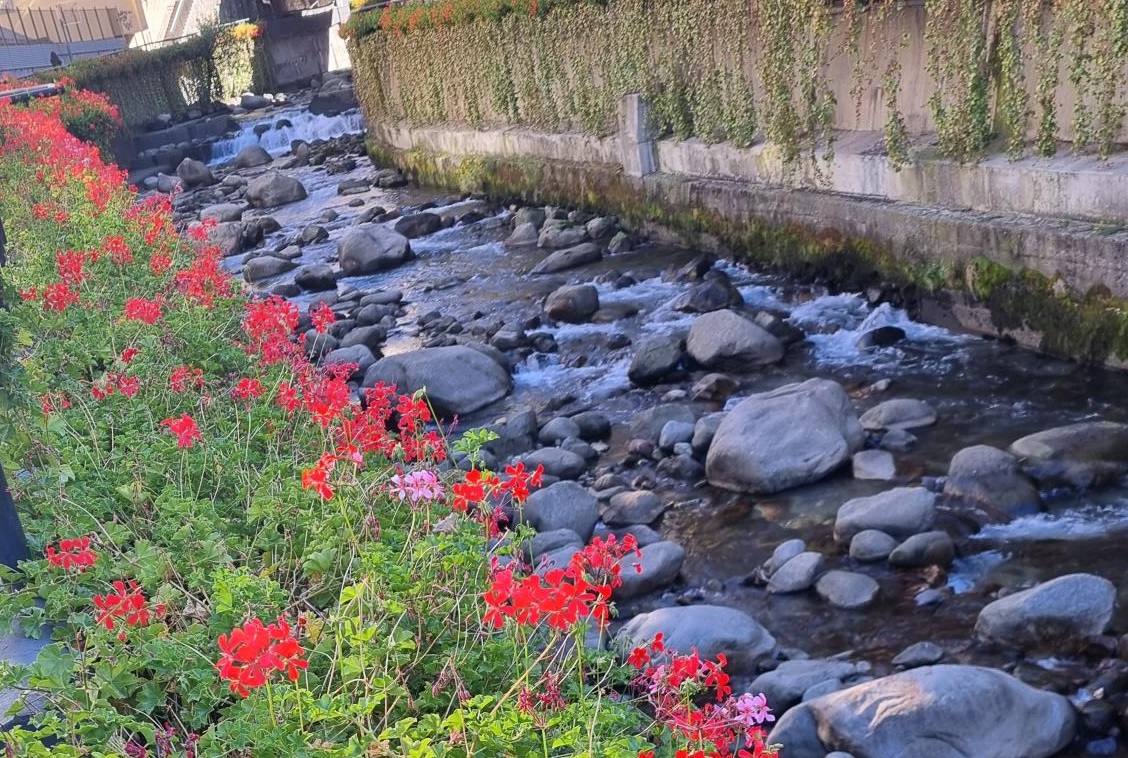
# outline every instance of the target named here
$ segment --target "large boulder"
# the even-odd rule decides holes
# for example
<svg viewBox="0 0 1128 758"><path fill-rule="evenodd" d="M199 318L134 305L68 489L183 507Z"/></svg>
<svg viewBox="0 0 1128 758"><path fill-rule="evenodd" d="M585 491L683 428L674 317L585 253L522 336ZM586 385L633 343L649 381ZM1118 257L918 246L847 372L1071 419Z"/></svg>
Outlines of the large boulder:
<svg viewBox="0 0 1128 758"><path fill-rule="evenodd" d="M325 82L311 100L308 109L313 115L335 116L345 111L358 107L358 103L353 85L345 79L339 78L332 78Z"/></svg>
<svg viewBox="0 0 1128 758"><path fill-rule="evenodd" d="M328 263L316 263L303 266L295 275L294 281L297 285L307 291L326 291L335 289L337 274Z"/></svg>
<svg viewBox="0 0 1128 758"><path fill-rule="evenodd" d="M466 346L456 345L445 347L425 348L382 358L373 365L365 375L363 385L370 387L381 381L387 384L395 384L401 393L410 394L424 389L428 399L440 415L463 415L477 410L506 396L512 390L512 381L508 372L482 352Z"/></svg>
<svg viewBox="0 0 1128 758"><path fill-rule="evenodd" d="M595 496L575 482L562 481L536 491L529 496L523 507L523 520L539 532L547 532L562 529L567 529L577 534L585 542L590 539L599 518L598 502Z"/></svg>
<svg viewBox="0 0 1128 758"><path fill-rule="evenodd" d="M602 253L598 245L588 242L564 249L556 251L538 263L529 273L533 275L549 274L596 262L602 259Z"/></svg>
<svg viewBox="0 0 1128 758"><path fill-rule="evenodd" d="M749 319L731 310L725 309L704 314L695 319L690 329L687 341L687 350L690 356L701 365L710 368L740 370L780 362L785 351L782 342L772 334Z"/></svg>
<svg viewBox="0 0 1128 758"><path fill-rule="evenodd" d="M176 169L176 174L187 189L214 184L217 181L208 166L201 161L190 158L184 158Z"/></svg>
<svg viewBox="0 0 1128 758"><path fill-rule="evenodd" d="M443 228L443 221L441 216L435 213L421 212L403 216L394 223L394 231L410 239L431 234Z"/></svg>
<svg viewBox="0 0 1128 758"><path fill-rule="evenodd" d="M1088 574L1071 574L1051 580L1027 590L1008 595L989 604L980 611L975 628L976 634L983 639L1010 647L1029 649L1067 648L1083 642L1086 638L1102 634L1111 619L1116 600L1116 587L1106 579Z"/></svg>
<svg viewBox="0 0 1128 758"><path fill-rule="evenodd" d="M199 214L201 220L212 219L218 222L237 222L241 220L247 206L241 203L222 203L205 207Z"/></svg>
<svg viewBox="0 0 1128 758"><path fill-rule="evenodd" d="M571 323L580 323L588 321L599 308L599 300L598 291L593 285L587 284L580 285L566 285L550 293L546 299L544 309L547 315L553 320Z"/></svg>
<svg viewBox="0 0 1128 758"><path fill-rule="evenodd" d="M865 412L860 419L863 428L869 431L877 431L893 429L903 430L929 426L936 422L937 416L935 409L926 402L914 399L901 398L888 400Z"/></svg>
<svg viewBox="0 0 1128 758"><path fill-rule="evenodd" d="M704 280L693 287L675 300L673 306L676 310L699 313L705 313L728 308L738 307L744 304L743 296L722 271L709 271L705 276Z"/></svg>
<svg viewBox="0 0 1128 758"><path fill-rule="evenodd" d="M1018 459L1014 455L990 446L978 445L959 450L951 460L943 492L950 500L973 510L979 522L1006 522L1018 517L1038 513L1041 509L1040 495L1032 481L1021 472Z"/></svg>
<svg viewBox="0 0 1128 758"><path fill-rule="evenodd" d="M936 513L935 505L936 494L922 487L902 487L889 490L872 496L850 499L839 508L834 525L834 539L841 544L848 544L856 534L869 530L878 530L898 539L906 539L912 535L926 531L932 527Z"/></svg>
<svg viewBox="0 0 1128 758"><path fill-rule="evenodd" d="M344 364L352 364L357 365L350 378L358 378L363 377L365 373L376 362L376 357L370 349L363 345L352 345L347 347L339 347L327 353L321 360L321 365L326 366Z"/></svg>
<svg viewBox="0 0 1128 758"><path fill-rule="evenodd" d="M296 264L291 261L271 256L265 255L251 259L243 266L243 277L248 283L253 283L276 276L296 268Z"/></svg>
<svg viewBox="0 0 1128 758"><path fill-rule="evenodd" d="M1054 428L1021 438L1010 446L1009 451L1023 460L1029 473L1037 479L1048 483L1087 487L1111 482L1128 472L1128 424L1095 421Z"/></svg>
<svg viewBox="0 0 1128 758"><path fill-rule="evenodd" d="M710 445L706 461L706 474L711 484L725 489L750 493L772 493L819 480L843 464L863 443L863 433L848 396L839 384L825 379L812 379L802 383L787 385L772 391L751 396L737 404L721 421Z"/></svg>
<svg viewBox="0 0 1128 758"><path fill-rule="evenodd" d="M272 170L248 181L246 192L246 198L253 207L261 208L277 206L305 199L307 195L305 187L299 180Z"/></svg>
<svg viewBox="0 0 1128 758"><path fill-rule="evenodd" d="M617 645L628 654L633 647L647 645L661 632L666 651L688 654L695 648L703 659L714 659L718 653L724 653L728 660L727 672L738 674L754 672L756 662L776 652L776 643L771 634L752 617L740 610L716 605L693 605L662 608L635 616L624 625L617 636Z"/></svg>
<svg viewBox="0 0 1128 758"><path fill-rule="evenodd" d="M567 226L562 222L547 224L540 231L537 243L539 247L551 249L568 248L578 245L588 239L587 229L583 226Z"/></svg>
<svg viewBox="0 0 1128 758"><path fill-rule="evenodd" d="M641 555L629 554L620 561L622 584L613 590L612 597L617 600L624 600L640 596L661 588L671 583L677 578L685 557L685 549L680 545L671 541L661 541L642 547L639 551Z"/></svg>
<svg viewBox="0 0 1128 758"><path fill-rule="evenodd" d="M266 165L272 162L273 158L264 148L259 145L248 145L240 150L233 162L234 167L238 169L251 168Z"/></svg>
<svg viewBox="0 0 1128 758"><path fill-rule="evenodd" d="M394 268L411 259L412 254L408 239L401 234L377 225L364 225L352 229L339 240L337 247L339 265L344 276L355 276L374 273Z"/></svg>
<svg viewBox="0 0 1128 758"><path fill-rule="evenodd" d="M770 742L784 744L787 758L822 758L835 749L859 758L1048 758L1063 749L1073 738L1077 724L1074 709L1065 697L1035 689L999 670L963 665L940 665L914 669L827 694L796 706L781 717L770 735Z"/></svg>
<svg viewBox="0 0 1128 758"><path fill-rule="evenodd" d="M628 372L628 378L634 384L640 386L649 386L657 383L677 369L685 354L684 340L680 335L666 334L651 336L637 343Z"/></svg>
<svg viewBox="0 0 1128 758"><path fill-rule="evenodd" d="M783 660L776 668L761 675L752 681L749 692L764 694L768 704L777 715L800 702L805 692L815 686L831 681L841 683L854 677L865 674L869 667L840 660L811 660Z"/></svg>

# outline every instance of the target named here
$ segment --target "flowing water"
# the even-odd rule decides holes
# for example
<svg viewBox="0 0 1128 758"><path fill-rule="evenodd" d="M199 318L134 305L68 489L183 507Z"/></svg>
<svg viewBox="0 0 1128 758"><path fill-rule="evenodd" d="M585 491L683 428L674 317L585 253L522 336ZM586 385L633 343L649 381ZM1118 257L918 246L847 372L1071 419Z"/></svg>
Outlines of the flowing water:
<svg viewBox="0 0 1128 758"><path fill-rule="evenodd" d="M1096 573L1128 589L1128 558L1122 546L1128 534L1128 489L1045 493L1049 511L960 538L960 557L949 572L893 570L884 565L856 565L837 552L830 534L835 512L845 500L887 489L892 483L856 481L845 471L819 483L768 496L736 495L699 484L662 481L665 495L679 503L664 515L659 531L686 547L682 584L624 608L631 612L690 599L734 605L751 613L786 646L825 656L851 650L883 672L894 655L913 642L930 639L948 650L948 660L1002 665L1007 660L970 643L975 616L997 588L1019 586L1077 571ZM859 413L889 397L925 399L938 410L939 423L914 432L920 440L910 452L897 455L898 484L944 475L951 456L966 445L987 444L1003 448L1022 435L1087 419L1128 421L1128 376L1042 357L1000 342L970 337L913 321L905 312L847 293L834 294L725 263L724 268L750 305L782 311L809 336L789 349L782 364L743 374L735 398L816 376L837 380L856 396ZM623 334L633 341L651 334L686 332L694 317L674 310L671 304L687 285L666 281L661 274L694 258L694 251L648 245L557 276L531 277L526 272L545 255L542 250L504 248L506 213L411 241L417 259L391 272L340 281L363 290L398 288L405 293L407 314L389 338L385 354L419 347L418 316L434 310L466 322L484 316L505 324L537 317L544 296L565 282L597 282L602 307L638 312L611 322L529 328L554 335L560 351L533 355L516 367L513 395L466 423L473 426L519 408L553 409L540 418L596 407L621 425L672 388L688 389L705 371L651 391L633 388L626 377L632 348L611 348ZM782 541L796 536L829 557L829 565L870 573L881 585L879 604L859 613L833 609L812 594L773 596L743 582ZM328 207L339 211L328 241L305 247L301 264L334 259L336 242L365 207L410 208L442 197L425 189L370 190L357 208L335 192L340 180L372 173L364 159L354 173L332 176L310 167L292 170L310 190L308 199L270 212L285 227L265 243L274 248ZM907 337L892 347L862 350L855 343L860 335L882 324L902 327ZM625 431L619 427L600 465L624 460ZM310 128L341 134L357 124L348 115ZM231 155L255 136L249 126L218 155ZM915 596L927 586L940 590L941 603L921 606ZM1128 632L1128 597L1123 597L1112 629ZM265 141L268 151L302 134L294 117L294 132ZM866 395L864 389L878 380L891 380L888 391ZM1072 661L1051 659L1040 667L1069 671ZM638 283L616 289L618 274L630 274Z"/></svg>

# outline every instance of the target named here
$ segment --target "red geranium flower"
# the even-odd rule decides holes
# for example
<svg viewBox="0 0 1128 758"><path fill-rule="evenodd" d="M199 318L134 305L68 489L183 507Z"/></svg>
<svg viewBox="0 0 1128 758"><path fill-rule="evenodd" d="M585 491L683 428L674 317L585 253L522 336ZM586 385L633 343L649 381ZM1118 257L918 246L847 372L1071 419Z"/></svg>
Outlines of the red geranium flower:
<svg viewBox="0 0 1128 758"><path fill-rule="evenodd" d="M196 424L195 420L187 414L183 414L179 419L173 418L166 419L160 422L162 426L166 426L171 432L177 436L177 443L179 448L188 448L192 447L195 441L203 441L203 437Z"/></svg>
<svg viewBox="0 0 1128 758"><path fill-rule="evenodd" d="M308 662L303 659L305 652L293 636L289 623L281 617L271 625L265 625L256 617L233 629L230 635L221 634L217 642L222 654L216 665L221 678L228 680L230 691L243 697L249 696L250 691L265 685L272 671L284 672L290 681L297 681L301 670L308 668Z"/></svg>

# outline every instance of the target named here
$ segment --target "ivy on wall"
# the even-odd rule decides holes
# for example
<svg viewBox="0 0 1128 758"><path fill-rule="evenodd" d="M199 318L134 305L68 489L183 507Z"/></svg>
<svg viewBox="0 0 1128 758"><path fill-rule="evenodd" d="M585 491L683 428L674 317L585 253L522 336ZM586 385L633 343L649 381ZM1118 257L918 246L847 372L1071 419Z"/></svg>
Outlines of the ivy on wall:
<svg viewBox="0 0 1128 758"><path fill-rule="evenodd" d="M362 103L368 118L424 124L453 123L485 128L520 126L549 131L577 130L600 136L615 134L620 96L640 91L649 103L660 135L747 146L760 139L777 146L787 166L833 158L834 133L845 116L837 98L851 98L855 122L861 121L863 106L884 134L884 149L896 167L911 159L911 123L917 134L934 131L940 152L959 160L974 160L997 145L1016 159L1031 153L1052 155L1063 140L1106 156L1124 139L1128 72L1128 0L842 0L608 0L447 0L394 6L382 12L357 13L346 28ZM925 96L906 95L905 79L911 75L919 94L923 67ZM849 65L849 92L830 81Z"/></svg>

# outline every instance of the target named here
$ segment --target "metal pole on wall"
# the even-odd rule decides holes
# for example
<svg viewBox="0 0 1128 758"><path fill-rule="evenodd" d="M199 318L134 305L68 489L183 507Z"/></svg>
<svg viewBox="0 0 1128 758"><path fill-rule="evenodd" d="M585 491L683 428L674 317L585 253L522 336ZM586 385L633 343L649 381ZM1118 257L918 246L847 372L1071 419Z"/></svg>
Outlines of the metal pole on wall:
<svg viewBox="0 0 1128 758"><path fill-rule="evenodd" d="M30 555L25 535L12 499L2 467L0 467L0 563L15 569L18 561L27 559ZM0 266L6 265L6 236L2 218L0 218ZM0 298L0 307L7 308L6 304Z"/></svg>

